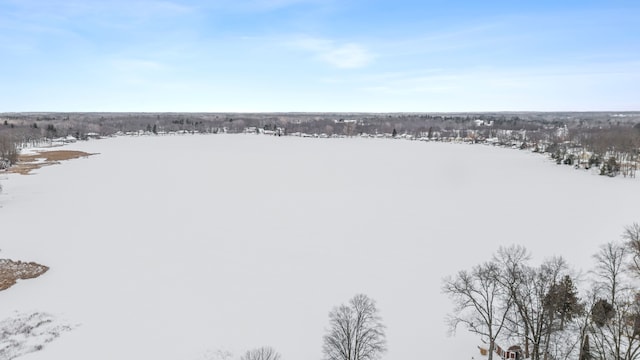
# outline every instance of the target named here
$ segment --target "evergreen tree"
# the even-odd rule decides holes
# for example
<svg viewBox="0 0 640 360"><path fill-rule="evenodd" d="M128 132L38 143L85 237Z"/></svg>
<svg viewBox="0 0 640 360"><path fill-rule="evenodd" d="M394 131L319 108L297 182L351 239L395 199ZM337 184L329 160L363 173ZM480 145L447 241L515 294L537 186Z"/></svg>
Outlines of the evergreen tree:
<svg viewBox="0 0 640 360"><path fill-rule="evenodd" d="M569 275L565 275L560 282L553 284L550 289L545 298L545 306L550 313L560 321L559 328L563 329L566 322L570 321L585 310L578 297L578 292Z"/></svg>
<svg viewBox="0 0 640 360"><path fill-rule="evenodd" d="M46 128L46 131L47 137L51 138L56 136L57 134L57 130L53 124L48 124Z"/></svg>
<svg viewBox="0 0 640 360"><path fill-rule="evenodd" d="M590 352L589 337L590 336L586 335L580 352L579 360L589 360L593 359L593 358Z"/></svg>
<svg viewBox="0 0 640 360"><path fill-rule="evenodd" d="M608 323L615 316L616 312L614 306L604 299L599 299L594 305L591 311L591 316L592 320L598 327L602 327Z"/></svg>

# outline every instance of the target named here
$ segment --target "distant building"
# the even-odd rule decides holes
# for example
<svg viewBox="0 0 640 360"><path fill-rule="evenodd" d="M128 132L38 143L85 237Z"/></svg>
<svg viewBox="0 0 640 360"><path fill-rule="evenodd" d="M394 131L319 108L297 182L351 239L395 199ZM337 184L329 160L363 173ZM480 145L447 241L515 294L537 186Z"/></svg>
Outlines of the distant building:
<svg viewBox="0 0 640 360"><path fill-rule="evenodd" d="M476 127L485 126L489 126L487 127L493 126L493 120L489 121L487 121L480 119L475 119L473 121Z"/></svg>

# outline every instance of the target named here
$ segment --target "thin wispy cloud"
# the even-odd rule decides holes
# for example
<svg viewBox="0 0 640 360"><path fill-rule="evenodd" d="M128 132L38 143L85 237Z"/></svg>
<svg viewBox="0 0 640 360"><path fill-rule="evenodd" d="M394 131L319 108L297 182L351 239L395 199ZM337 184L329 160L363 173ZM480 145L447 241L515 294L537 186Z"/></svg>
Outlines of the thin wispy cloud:
<svg viewBox="0 0 640 360"><path fill-rule="evenodd" d="M30 22L66 24L76 26L90 20L101 19L105 22L110 21L117 23L124 19L133 20L149 20L159 18L166 18L177 17L196 13L197 7L171 1L141 0L124 1L120 0L104 1L84 0L86 1L68 0L63 1L57 0L44 1L40 0L26 0L22 2L12 2L13 8L10 13L16 19Z"/></svg>
<svg viewBox="0 0 640 360"><path fill-rule="evenodd" d="M501 43L512 38L505 30L504 24L497 22L478 24L462 27L433 30L401 39L383 39L382 44L386 50L394 56L406 56L411 55L441 53L469 49L485 48Z"/></svg>
<svg viewBox="0 0 640 360"><path fill-rule="evenodd" d="M125 59L121 58L119 59L115 59L111 61L112 66L118 71L129 72L154 71L165 70L167 66L159 62L151 60L141 59Z"/></svg>
<svg viewBox="0 0 640 360"><path fill-rule="evenodd" d="M337 0L223 0L207 5L211 7L221 9L231 9L237 11L241 11L258 12L278 10L294 6L307 5L321 5L334 2Z"/></svg>
<svg viewBox="0 0 640 360"><path fill-rule="evenodd" d="M321 2L318 0L252 0L248 1L240 1L240 3L245 3L252 7L265 8L277 8L289 6L306 3L316 3Z"/></svg>
<svg viewBox="0 0 640 360"><path fill-rule="evenodd" d="M153 60L141 58L113 58L107 62L102 69L109 78L109 81L119 86L126 85L134 85L138 86L146 84L155 84L164 77L164 73L170 68L166 64Z"/></svg>
<svg viewBox="0 0 640 360"><path fill-rule="evenodd" d="M315 58L334 67L344 69L352 69L365 67L371 63L376 56L363 45L351 42L340 43L335 41L316 38L305 37L292 42L293 46L299 49L307 51L313 54Z"/></svg>
<svg viewBox="0 0 640 360"><path fill-rule="evenodd" d="M640 63L608 63L606 64L588 64L574 67L560 66L520 67L506 68L477 68L440 70L430 74L400 73L393 76L382 77L375 82L375 77L370 77L370 81L362 80L370 85L362 88L369 91L400 94L430 92L454 92L460 90L486 91L499 89L503 91L507 91L537 88L546 86L550 88L567 87L573 87L577 84L599 83L604 79L640 79Z"/></svg>
<svg viewBox="0 0 640 360"><path fill-rule="evenodd" d="M395 76L381 78L361 79L361 91L369 94L374 98L388 98L421 99L439 111L476 111L481 110L490 111L527 109L547 111L564 110L603 110L602 101L613 104L618 108L630 110L638 106L640 102L629 104L629 97L621 98L618 92L625 88L628 93L633 93L635 85L640 79L640 62L624 62L622 63L595 63L571 67L566 65L500 68L476 68L440 70L430 74L400 73ZM620 104L627 103L626 107Z"/></svg>

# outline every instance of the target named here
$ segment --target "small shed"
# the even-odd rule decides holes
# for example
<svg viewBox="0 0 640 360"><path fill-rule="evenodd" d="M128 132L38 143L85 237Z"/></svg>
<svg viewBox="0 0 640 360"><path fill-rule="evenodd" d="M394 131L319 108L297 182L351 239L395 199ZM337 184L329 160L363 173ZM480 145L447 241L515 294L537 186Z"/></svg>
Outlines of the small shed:
<svg viewBox="0 0 640 360"><path fill-rule="evenodd" d="M523 359L523 352L520 346L516 345L509 347L505 353L504 358L507 359L512 359L519 360Z"/></svg>

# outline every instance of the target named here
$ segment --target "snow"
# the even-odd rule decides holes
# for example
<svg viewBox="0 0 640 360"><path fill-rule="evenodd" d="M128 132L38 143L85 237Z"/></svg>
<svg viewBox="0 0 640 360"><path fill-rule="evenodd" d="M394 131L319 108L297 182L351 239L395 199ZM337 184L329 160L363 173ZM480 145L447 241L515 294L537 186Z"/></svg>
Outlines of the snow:
<svg viewBox="0 0 640 360"><path fill-rule="evenodd" d="M376 300L387 329L388 351L383 359L479 359L479 339L460 329L454 337L448 337L445 319L451 304L441 291L442 278L489 259L500 245L523 244L538 260L560 254L579 270L587 270L599 245L618 238L624 226L639 220L640 181L602 177L554 164L538 154L487 146L364 139L315 139L245 135L187 135L166 137L122 137L69 144L64 148L100 154L36 170L34 176L7 175L0 199L1 257L41 263L52 268L40 278L24 281L1 293L0 319L33 312L50 314L74 328L23 359L169 359L202 360L230 351L237 358L250 348L267 345L279 350L284 360L321 359L322 338L332 307L348 301L355 294L364 293Z"/></svg>

